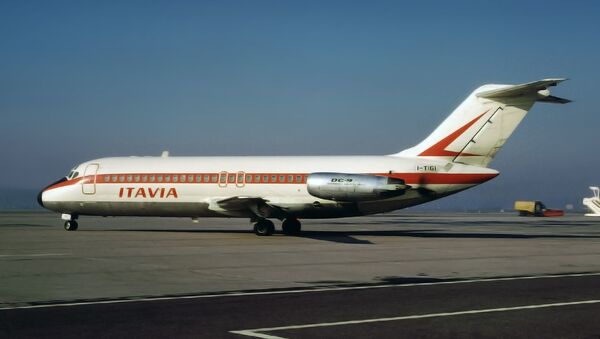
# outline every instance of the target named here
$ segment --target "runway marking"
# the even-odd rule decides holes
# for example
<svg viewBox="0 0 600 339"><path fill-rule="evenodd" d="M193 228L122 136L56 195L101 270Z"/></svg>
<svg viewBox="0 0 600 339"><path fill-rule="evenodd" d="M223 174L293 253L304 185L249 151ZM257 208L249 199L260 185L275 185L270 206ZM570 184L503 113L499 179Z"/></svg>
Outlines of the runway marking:
<svg viewBox="0 0 600 339"><path fill-rule="evenodd" d="M318 323L298 325L283 326L277 327L240 330L229 331L230 333L253 337L268 339L285 339L285 337L276 336L263 333L269 332L310 328L327 327L381 322L398 321L405 320L453 316L475 314L512 311L545 308L568 306L576 305L600 303L600 300L589 300L570 302L530 305L488 309L482 309L452 312L425 314L393 317L378 318L322 323Z"/></svg>
<svg viewBox="0 0 600 339"><path fill-rule="evenodd" d="M21 257L35 257L54 256L60 256L69 255L65 253L41 253L39 254L6 254L0 255L0 258L4 258Z"/></svg>
<svg viewBox="0 0 600 339"><path fill-rule="evenodd" d="M18 309L28 309L58 307L68 307L92 305L159 301L227 297L236 297L287 294L296 294L335 291L361 290L387 288L403 288L423 286L449 285L458 284L480 283L504 281L543 279L575 277L600 276L600 271L593 273L585 273L563 274L546 275L511 277L495 278L488 278L421 283L397 284L371 285L340 287L332 287L282 290L270 291L242 292L237 292L175 296L134 298L130 299L118 299L87 301L46 304L28 305L21 305L0 307L0 311Z"/></svg>

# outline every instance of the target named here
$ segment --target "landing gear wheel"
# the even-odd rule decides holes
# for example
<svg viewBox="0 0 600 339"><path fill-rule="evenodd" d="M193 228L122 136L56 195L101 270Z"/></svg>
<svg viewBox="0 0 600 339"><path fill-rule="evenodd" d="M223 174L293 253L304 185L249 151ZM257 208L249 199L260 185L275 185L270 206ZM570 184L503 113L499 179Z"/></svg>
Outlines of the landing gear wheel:
<svg viewBox="0 0 600 339"><path fill-rule="evenodd" d="M78 225L77 221L73 221L75 220L71 221L65 221L64 225L64 229L68 231L74 231L78 229Z"/></svg>
<svg viewBox="0 0 600 339"><path fill-rule="evenodd" d="M256 235L261 236L269 236L273 234L275 230L274 224L270 220L265 219L261 220L260 220L254 224L254 231Z"/></svg>
<svg viewBox="0 0 600 339"><path fill-rule="evenodd" d="M299 220L295 218L288 218L283 221L282 226L282 230L284 234L289 235L296 235L300 233L301 231L301 224Z"/></svg>

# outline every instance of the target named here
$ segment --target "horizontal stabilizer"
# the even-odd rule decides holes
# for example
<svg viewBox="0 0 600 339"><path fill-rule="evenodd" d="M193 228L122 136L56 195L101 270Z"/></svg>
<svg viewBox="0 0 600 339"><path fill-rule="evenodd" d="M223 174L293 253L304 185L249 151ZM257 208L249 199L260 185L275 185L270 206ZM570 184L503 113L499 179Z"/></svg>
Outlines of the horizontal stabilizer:
<svg viewBox="0 0 600 339"><path fill-rule="evenodd" d="M572 101L567 99L551 96L548 87L556 86L559 83L566 80L565 78L557 78L555 79L547 79L516 85L510 85L497 89L480 92L476 94L477 97L493 99L502 99L515 98L525 96L537 96L536 101L565 104Z"/></svg>
<svg viewBox="0 0 600 339"><path fill-rule="evenodd" d="M572 100L571 100L550 95L549 96L538 99L537 101L543 102L554 103L564 104L572 102Z"/></svg>

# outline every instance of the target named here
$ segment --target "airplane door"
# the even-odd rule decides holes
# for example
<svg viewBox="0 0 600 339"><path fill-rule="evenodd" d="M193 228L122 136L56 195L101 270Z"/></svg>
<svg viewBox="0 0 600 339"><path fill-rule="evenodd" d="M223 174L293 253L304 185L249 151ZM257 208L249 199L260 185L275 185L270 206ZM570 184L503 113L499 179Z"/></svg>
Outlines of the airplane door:
<svg viewBox="0 0 600 339"><path fill-rule="evenodd" d="M219 173L218 186L222 188L227 187L227 182L228 172L224 171L223 171Z"/></svg>
<svg viewBox="0 0 600 339"><path fill-rule="evenodd" d="M87 165L84 171L82 183L82 194L96 194L96 174L100 164L95 163Z"/></svg>
<svg viewBox="0 0 600 339"><path fill-rule="evenodd" d="M241 171L238 171L237 174L236 187L240 188L245 186L245 172Z"/></svg>

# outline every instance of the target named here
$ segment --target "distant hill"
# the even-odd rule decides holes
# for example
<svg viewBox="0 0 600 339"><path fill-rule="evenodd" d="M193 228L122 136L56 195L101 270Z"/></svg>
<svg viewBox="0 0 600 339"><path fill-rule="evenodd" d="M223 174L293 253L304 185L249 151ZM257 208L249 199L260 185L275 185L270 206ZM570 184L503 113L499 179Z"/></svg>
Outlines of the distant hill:
<svg viewBox="0 0 600 339"><path fill-rule="evenodd" d="M37 195L40 191L36 189L5 188L0 188L0 210L13 209L42 209L37 202Z"/></svg>

